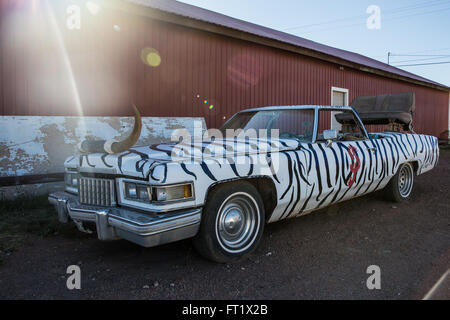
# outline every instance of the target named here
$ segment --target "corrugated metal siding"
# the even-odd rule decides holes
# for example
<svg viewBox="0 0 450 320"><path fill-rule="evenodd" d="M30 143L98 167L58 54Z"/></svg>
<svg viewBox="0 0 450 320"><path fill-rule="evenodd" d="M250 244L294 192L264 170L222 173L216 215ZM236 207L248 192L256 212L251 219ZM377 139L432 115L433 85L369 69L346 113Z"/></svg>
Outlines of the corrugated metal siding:
<svg viewBox="0 0 450 320"><path fill-rule="evenodd" d="M0 38L1 44L1 71L0 111L2 115L58 115L123 116L131 114L130 104L135 103L145 116L200 116L205 118L209 127L218 127L233 114L241 109L257 106L303 104L331 104L331 86L349 88L349 101L359 95L370 95L414 91L416 95L416 111L414 122L416 131L437 135L448 128L448 93L348 69L340 70L339 66L268 47L137 16L126 15L120 12L102 10L94 17L82 6L82 29L71 31L65 27L66 5L74 1L58 1L50 1L63 42L63 47L58 42L58 32L51 22L51 14L43 1L38 1L38 7L34 12L29 1L1 1ZM141 50L147 47L155 48L160 54L162 61L159 67L149 67L140 60ZM65 50L68 55L82 108L78 109L69 70L64 60ZM119 25L120 31L114 31L113 25Z"/></svg>
<svg viewBox="0 0 450 320"><path fill-rule="evenodd" d="M410 79L418 80L430 84L432 83L441 87L445 86L419 76L356 53L328 46L303 38L290 34L234 18L212 11L173 0L120 0L121 3L126 2L134 3L134 9L143 12L155 14L155 9L163 12L169 16L183 19L188 18L189 22L206 22L209 27L216 26L222 26L229 30L235 30L243 33L255 35L262 38L273 40L282 43L290 44L300 48L308 49L310 54L313 52L325 54L326 56L341 59L364 66L379 70L383 70L392 74L404 76Z"/></svg>

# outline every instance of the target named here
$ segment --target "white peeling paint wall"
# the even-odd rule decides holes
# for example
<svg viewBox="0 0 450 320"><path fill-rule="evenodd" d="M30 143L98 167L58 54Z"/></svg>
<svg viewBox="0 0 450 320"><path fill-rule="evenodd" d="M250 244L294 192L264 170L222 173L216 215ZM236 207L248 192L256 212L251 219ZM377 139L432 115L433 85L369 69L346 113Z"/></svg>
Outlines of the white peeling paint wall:
<svg viewBox="0 0 450 320"><path fill-rule="evenodd" d="M78 153L77 144L87 138L96 139L108 139L115 138L120 139L126 136L133 126L134 118L130 117L79 117L17 116L1 116L0 121L0 176L16 176L63 172L63 162L69 156ZM188 130L192 136L197 135L207 128L203 118L178 117L174 118L152 117L143 117L142 122L142 129L140 138L136 145L145 145L169 141L174 130L184 128ZM195 126L203 128L201 130L194 130Z"/></svg>

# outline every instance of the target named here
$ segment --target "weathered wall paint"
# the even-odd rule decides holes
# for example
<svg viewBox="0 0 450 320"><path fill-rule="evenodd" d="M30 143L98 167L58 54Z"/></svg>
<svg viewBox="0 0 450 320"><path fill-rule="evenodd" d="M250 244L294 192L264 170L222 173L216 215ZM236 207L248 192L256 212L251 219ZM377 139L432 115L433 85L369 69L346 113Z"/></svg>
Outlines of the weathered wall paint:
<svg viewBox="0 0 450 320"><path fill-rule="evenodd" d="M0 176L18 176L34 174L57 173L64 171L63 162L68 156L79 153L77 147L78 143L86 138L97 139L120 139L126 136L131 129L134 121L132 117L64 117L60 116L52 117L28 116L1 116L0 121ZM206 128L204 118L175 118L143 117L142 122L142 129L140 138L136 145L146 145L170 141L171 135L175 130L185 128L194 136L194 126L197 125L202 128Z"/></svg>

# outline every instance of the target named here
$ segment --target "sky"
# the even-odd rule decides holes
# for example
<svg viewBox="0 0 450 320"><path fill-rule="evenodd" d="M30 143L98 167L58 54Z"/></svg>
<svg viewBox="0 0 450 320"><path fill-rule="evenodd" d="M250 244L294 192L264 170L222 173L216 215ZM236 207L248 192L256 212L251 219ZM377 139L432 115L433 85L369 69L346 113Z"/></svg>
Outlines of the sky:
<svg viewBox="0 0 450 320"><path fill-rule="evenodd" d="M339 0L278 0L274 1L256 0L178 0L183 2L227 15L236 18L292 34L324 44L364 55L388 63L388 52L391 52L390 64L450 87L450 0L369 0ZM409 66L400 65L425 64L429 65ZM441 62L449 62L445 64L436 64Z"/></svg>

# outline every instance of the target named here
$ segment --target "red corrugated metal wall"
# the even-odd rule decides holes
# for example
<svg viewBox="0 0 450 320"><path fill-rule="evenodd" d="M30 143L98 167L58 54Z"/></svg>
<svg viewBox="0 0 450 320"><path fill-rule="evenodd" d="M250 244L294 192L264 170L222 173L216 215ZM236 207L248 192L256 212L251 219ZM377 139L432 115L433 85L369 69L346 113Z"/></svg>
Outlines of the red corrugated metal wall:
<svg viewBox="0 0 450 320"><path fill-rule="evenodd" d="M331 104L331 86L349 89L349 102L356 96L414 91L416 95L416 111L414 121L416 131L436 135L448 129L449 93L349 69L342 70L336 65L276 49L188 28L101 8L95 16L87 10L82 0L80 4L81 30L69 30L66 26L67 6L77 1L47 1L32 1L2 0L0 4L0 69L0 115L56 115L119 116L131 114L130 104L135 103L145 116L203 116L209 127L217 127L238 110L255 106L309 104ZM162 63L156 67L147 66L141 59L141 51L145 48L155 48L159 53Z"/></svg>

